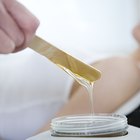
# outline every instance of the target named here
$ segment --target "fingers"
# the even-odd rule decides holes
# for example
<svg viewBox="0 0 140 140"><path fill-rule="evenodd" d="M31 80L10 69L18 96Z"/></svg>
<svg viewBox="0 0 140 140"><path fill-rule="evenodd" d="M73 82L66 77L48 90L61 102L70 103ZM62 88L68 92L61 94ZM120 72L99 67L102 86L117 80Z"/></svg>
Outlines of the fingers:
<svg viewBox="0 0 140 140"><path fill-rule="evenodd" d="M12 44L15 44L15 48L17 46L23 45L22 44L24 41L24 35L19 28L16 23L10 15L9 15L4 6L3 3L0 2L0 25L1 35L5 35L3 36L1 36L1 41L4 41L6 38L7 36L8 43L10 39L11 41L9 42L13 41L13 43ZM5 46L2 44L8 44L4 42L1 42L0 47L1 48L2 46L2 48ZM13 48L14 47L13 45L11 47ZM6 49L7 51L7 47L6 45ZM3 51L3 49L1 50ZM10 49L10 46L9 47ZM9 51L8 52L9 54Z"/></svg>
<svg viewBox="0 0 140 140"><path fill-rule="evenodd" d="M31 40L33 37L39 24L39 23L38 19L29 12L25 7L15 0L0 0L0 53L7 53L16 52L21 50L24 49Z"/></svg>
<svg viewBox="0 0 140 140"><path fill-rule="evenodd" d="M15 52L25 48L29 42L30 42L34 35L39 24L39 22L37 18L33 15L22 5L18 2L14 0L4 0L5 6L9 14L12 16L16 23L19 27L21 31L24 35L24 42L15 49Z"/></svg>
<svg viewBox="0 0 140 140"><path fill-rule="evenodd" d="M4 33L1 29L0 32L0 43L1 41L0 48L0 53L5 54L13 52L15 48L15 44L14 43L11 39L12 38L8 38L10 37L6 34L5 35L5 31Z"/></svg>

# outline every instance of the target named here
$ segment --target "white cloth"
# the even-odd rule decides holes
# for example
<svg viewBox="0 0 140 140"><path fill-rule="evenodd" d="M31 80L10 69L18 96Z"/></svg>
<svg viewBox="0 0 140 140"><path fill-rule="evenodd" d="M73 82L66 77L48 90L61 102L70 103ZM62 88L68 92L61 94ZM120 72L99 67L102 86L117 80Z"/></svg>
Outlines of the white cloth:
<svg viewBox="0 0 140 140"><path fill-rule="evenodd" d="M0 55L0 139L7 140L24 140L28 137L31 136L40 128L51 118L52 118L57 111L61 108L68 99L73 80L71 77L43 56L41 56L28 49L16 54L10 55L4 56L6 55Z"/></svg>
<svg viewBox="0 0 140 140"><path fill-rule="evenodd" d="M73 79L67 74L47 59L39 55L28 49L16 54L7 56L3 55L0 56L0 139L5 140L23 140L31 136L40 128L50 119L53 118L54 114L61 108L68 99L73 82ZM126 114L130 112L139 105L140 94L138 94L129 101L122 107L117 111L120 113ZM112 56L110 54L92 55L88 53L82 53L86 55L81 55L81 59L86 63L90 63L97 60Z"/></svg>

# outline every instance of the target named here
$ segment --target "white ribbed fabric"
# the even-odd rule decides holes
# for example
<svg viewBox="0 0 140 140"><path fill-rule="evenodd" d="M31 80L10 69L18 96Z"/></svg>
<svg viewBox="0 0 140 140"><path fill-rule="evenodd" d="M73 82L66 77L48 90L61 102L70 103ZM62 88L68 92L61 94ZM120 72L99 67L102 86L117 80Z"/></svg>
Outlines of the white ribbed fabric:
<svg viewBox="0 0 140 140"><path fill-rule="evenodd" d="M51 118L52 118L57 111L61 108L63 104L67 101L73 81L73 79L63 71L44 57L41 56L28 49L24 51L13 55L0 56L0 139L9 140L23 140L28 137L32 135L43 125Z"/></svg>

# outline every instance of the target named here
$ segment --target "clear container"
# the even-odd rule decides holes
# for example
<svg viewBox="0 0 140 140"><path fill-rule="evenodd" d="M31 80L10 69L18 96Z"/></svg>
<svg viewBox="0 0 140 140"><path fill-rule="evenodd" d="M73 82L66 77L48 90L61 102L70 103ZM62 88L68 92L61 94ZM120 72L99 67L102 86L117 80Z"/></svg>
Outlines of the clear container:
<svg viewBox="0 0 140 140"><path fill-rule="evenodd" d="M60 117L53 119L51 123L51 128L52 136L56 136L71 137L100 137L107 136L105 137L114 136L122 136L127 134L127 127L128 129L127 119L124 115L114 114L96 114L92 115L77 115Z"/></svg>

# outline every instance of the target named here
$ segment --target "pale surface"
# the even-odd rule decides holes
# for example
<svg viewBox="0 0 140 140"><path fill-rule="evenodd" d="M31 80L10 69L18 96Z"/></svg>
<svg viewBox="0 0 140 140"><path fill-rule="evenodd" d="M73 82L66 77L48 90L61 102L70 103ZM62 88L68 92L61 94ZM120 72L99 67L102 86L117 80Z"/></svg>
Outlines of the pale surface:
<svg viewBox="0 0 140 140"><path fill-rule="evenodd" d="M120 137L101 138L89 138L91 140L97 140L95 139L100 140L109 140L107 139L114 140L139 140L140 134L140 129L132 126L129 126L128 131L128 135ZM48 132L45 132L34 137L27 139L28 140L87 140L88 138L75 138L61 137L55 137L51 136L51 135L50 131L46 131Z"/></svg>
<svg viewBox="0 0 140 140"><path fill-rule="evenodd" d="M31 0L18 0L21 2L35 14L39 19L41 24L37 32L37 34L56 46L68 52L73 56L81 58L81 55L86 53L92 56L94 52L95 54L100 53L98 54L111 53L124 53L131 52L137 46L135 41L131 35L133 27L136 25L139 20L139 3L138 5L139 0L79 0L35 0L37 1Z"/></svg>

